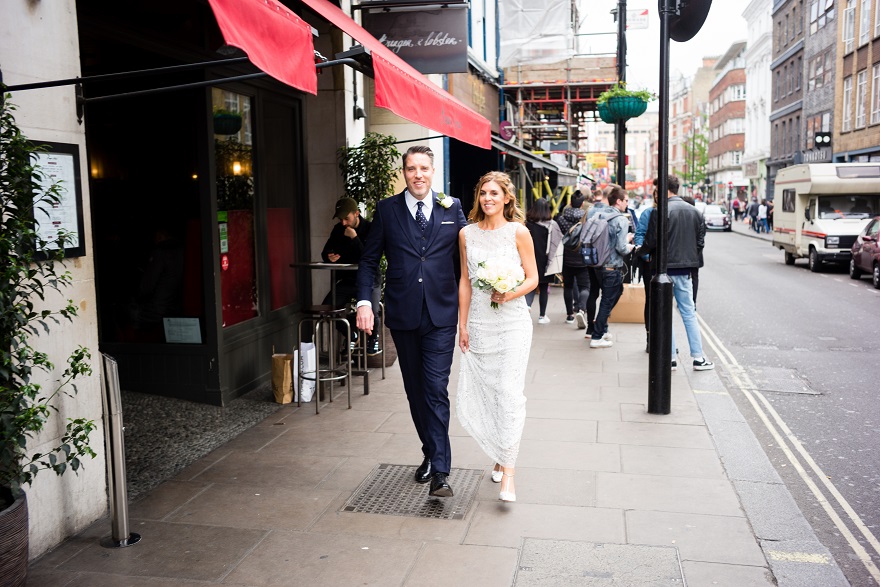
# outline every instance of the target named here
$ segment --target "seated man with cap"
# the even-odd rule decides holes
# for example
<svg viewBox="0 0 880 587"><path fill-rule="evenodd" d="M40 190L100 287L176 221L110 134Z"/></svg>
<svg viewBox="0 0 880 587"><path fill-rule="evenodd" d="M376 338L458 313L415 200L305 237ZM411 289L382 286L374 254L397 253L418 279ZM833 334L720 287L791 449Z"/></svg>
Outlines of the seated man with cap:
<svg viewBox="0 0 880 587"><path fill-rule="evenodd" d="M356 264L360 261L371 224L368 220L361 218L357 202L353 198L340 198L336 203L334 217L340 221L334 226L321 254L323 261L327 263ZM336 272L336 299L331 301L331 293L327 295L322 303L337 306L346 305L356 297L356 271ZM367 355L376 355L379 351L378 335L379 331L379 321L376 317L373 333L369 338L367 344ZM373 290L371 302L374 308L379 306L380 289L377 283Z"/></svg>

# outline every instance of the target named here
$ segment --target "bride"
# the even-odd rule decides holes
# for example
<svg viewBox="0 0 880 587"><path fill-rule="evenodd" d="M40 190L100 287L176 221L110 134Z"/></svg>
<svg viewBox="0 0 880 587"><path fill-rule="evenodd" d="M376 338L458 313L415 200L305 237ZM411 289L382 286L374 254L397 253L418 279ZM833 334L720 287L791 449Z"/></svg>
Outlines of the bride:
<svg viewBox="0 0 880 587"><path fill-rule="evenodd" d="M514 469L525 420L525 398L523 391L532 335L532 320L523 296L537 286L538 278L533 242L514 194L514 188L509 176L501 172L489 172L480 179L475 190L475 204L469 216L471 223L459 233L462 272L459 287L459 343L462 353L456 406L458 419L467 431L494 462L492 481L501 483L500 500L515 502ZM511 261L522 266L526 280L514 290L504 293L479 289L472 284L480 263L488 260Z"/></svg>

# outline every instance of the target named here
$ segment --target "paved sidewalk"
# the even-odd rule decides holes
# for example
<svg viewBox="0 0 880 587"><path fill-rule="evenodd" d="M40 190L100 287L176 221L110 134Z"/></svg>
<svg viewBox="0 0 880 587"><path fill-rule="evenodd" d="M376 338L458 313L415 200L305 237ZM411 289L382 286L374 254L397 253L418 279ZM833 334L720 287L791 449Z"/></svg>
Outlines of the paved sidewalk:
<svg viewBox="0 0 880 587"><path fill-rule="evenodd" d="M341 395L315 416L314 405L286 406L138 499L130 508L131 530L142 535L141 543L125 549L103 549L97 541L110 533L110 521L103 519L32 564L28 584L41 587L215 585L277 586L420 585L430 582L448 586L615 585L759 586L764 585L847 585L837 565L817 541L715 372L693 372L686 361L672 376L672 415L658 416L646 414L648 355L644 352L645 334L642 324L611 324L614 347L590 350L582 332L563 322L561 292L553 287L548 325L536 325L527 378L528 415L516 473L517 503L502 503L488 473L492 465L454 419L451 425L454 470L449 479L459 495L466 494L470 478L475 491L472 503L465 499L460 519L437 519L447 505L427 496L427 487L406 480L404 492L412 492L423 517L343 511L355 492L367 489L383 463L415 468L421 456L396 363L383 382L375 372L368 397L355 384L350 411ZM454 364L449 392L454 396L458 371Z"/></svg>
<svg viewBox="0 0 880 587"><path fill-rule="evenodd" d="M731 227L733 232L744 235L768 241L772 241L772 233L757 233L751 229L748 222L743 223L741 219L740 221L733 221Z"/></svg>

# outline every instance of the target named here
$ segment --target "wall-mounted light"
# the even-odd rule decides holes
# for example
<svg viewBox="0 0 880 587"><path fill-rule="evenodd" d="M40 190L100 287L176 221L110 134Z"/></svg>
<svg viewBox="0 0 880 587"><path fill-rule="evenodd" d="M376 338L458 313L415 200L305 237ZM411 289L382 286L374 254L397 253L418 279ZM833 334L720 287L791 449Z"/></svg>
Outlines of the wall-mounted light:
<svg viewBox="0 0 880 587"><path fill-rule="evenodd" d="M197 180L198 178L198 174L194 173L193 172L192 177L193 180Z"/></svg>
<svg viewBox="0 0 880 587"><path fill-rule="evenodd" d="M233 176L234 175L240 175L242 170L241 163L238 161L234 161L232 165Z"/></svg>

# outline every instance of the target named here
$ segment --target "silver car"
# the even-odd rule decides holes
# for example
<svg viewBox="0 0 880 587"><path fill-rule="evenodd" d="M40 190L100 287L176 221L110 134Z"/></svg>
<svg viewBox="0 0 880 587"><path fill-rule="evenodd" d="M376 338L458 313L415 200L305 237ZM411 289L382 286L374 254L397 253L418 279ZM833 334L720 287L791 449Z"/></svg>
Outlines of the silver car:
<svg viewBox="0 0 880 587"><path fill-rule="evenodd" d="M717 204L709 204L704 207L703 214L704 219L707 230L716 230L731 231L732 229L730 216L727 209Z"/></svg>

